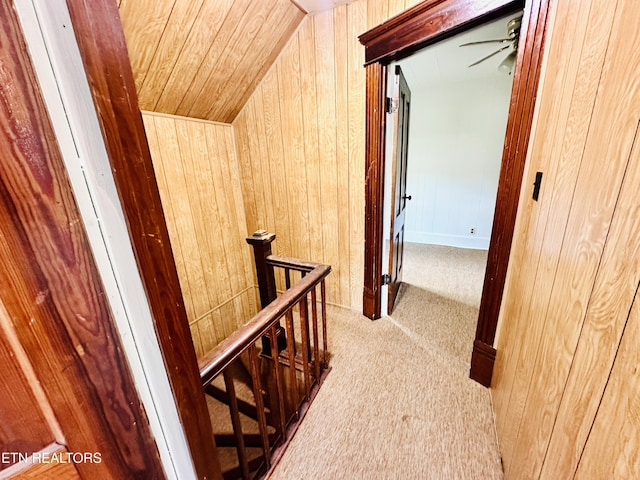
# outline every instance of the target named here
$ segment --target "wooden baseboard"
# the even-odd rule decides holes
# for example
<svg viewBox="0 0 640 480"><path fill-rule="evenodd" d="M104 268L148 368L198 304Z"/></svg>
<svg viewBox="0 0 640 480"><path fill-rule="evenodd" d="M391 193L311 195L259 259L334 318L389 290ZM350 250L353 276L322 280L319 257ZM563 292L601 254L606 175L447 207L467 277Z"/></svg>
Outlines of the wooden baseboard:
<svg viewBox="0 0 640 480"><path fill-rule="evenodd" d="M491 387L492 374L496 356L496 350L490 345L488 345L481 341L476 339L474 344L471 361L470 378L487 387Z"/></svg>

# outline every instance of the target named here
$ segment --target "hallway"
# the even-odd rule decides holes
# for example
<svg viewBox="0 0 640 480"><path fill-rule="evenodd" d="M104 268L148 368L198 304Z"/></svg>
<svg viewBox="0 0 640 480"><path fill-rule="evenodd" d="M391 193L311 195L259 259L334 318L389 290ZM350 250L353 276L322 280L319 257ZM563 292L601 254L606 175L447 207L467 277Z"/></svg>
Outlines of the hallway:
<svg viewBox="0 0 640 480"><path fill-rule="evenodd" d="M398 305L392 316L373 322L355 312L333 307L329 312L330 349L333 369L271 479L327 478L373 479L501 479L502 474L494 427L489 391L468 378L469 362L487 252L406 243L404 284Z"/></svg>

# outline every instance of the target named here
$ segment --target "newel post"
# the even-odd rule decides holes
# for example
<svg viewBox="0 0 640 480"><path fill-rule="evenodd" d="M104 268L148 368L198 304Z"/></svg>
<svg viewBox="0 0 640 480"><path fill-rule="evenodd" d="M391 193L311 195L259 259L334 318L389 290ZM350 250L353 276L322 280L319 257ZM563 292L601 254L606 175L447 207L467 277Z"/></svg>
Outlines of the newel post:
<svg viewBox="0 0 640 480"><path fill-rule="evenodd" d="M246 238L247 243L253 246L261 304L263 309L277 297L274 269L272 265L268 265L266 260L268 256L272 254L271 244L275 240L276 235L265 230L258 230L249 237Z"/></svg>
<svg viewBox="0 0 640 480"><path fill-rule="evenodd" d="M274 267L267 262L267 258L272 254L271 244L275 240L276 235L265 230L258 230L252 235L246 238L247 243L253 247L255 263L261 303L261 307L264 308L277 298L277 294ZM278 349L279 351L286 348L286 341L285 332L281 325L277 323L276 330L276 334ZM262 338L263 350L263 355L271 356L271 347L268 333Z"/></svg>

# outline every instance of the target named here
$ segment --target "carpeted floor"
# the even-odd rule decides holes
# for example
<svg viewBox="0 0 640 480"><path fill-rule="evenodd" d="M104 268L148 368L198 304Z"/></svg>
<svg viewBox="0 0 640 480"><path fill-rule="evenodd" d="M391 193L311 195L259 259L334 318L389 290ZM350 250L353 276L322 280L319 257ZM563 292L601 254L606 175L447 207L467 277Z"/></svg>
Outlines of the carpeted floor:
<svg viewBox="0 0 640 480"><path fill-rule="evenodd" d="M353 311L337 308L329 309L329 334L332 370L271 479L501 479L502 472L495 434L489 391L468 378L469 362L487 252L414 244L405 244L405 283L393 315L373 322Z"/></svg>

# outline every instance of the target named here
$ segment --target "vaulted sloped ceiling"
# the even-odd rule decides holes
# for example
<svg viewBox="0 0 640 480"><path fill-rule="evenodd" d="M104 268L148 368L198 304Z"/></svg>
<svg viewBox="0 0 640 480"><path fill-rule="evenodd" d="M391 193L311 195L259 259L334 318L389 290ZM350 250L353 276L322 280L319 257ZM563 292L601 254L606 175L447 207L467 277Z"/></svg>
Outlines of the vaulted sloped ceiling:
<svg viewBox="0 0 640 480"><path fill-rule="evenodd" d="M139 98L140 108L145 110L230 123L236 116L304 17L305 12L290 0L121 0L119 7Z"/></svg>

